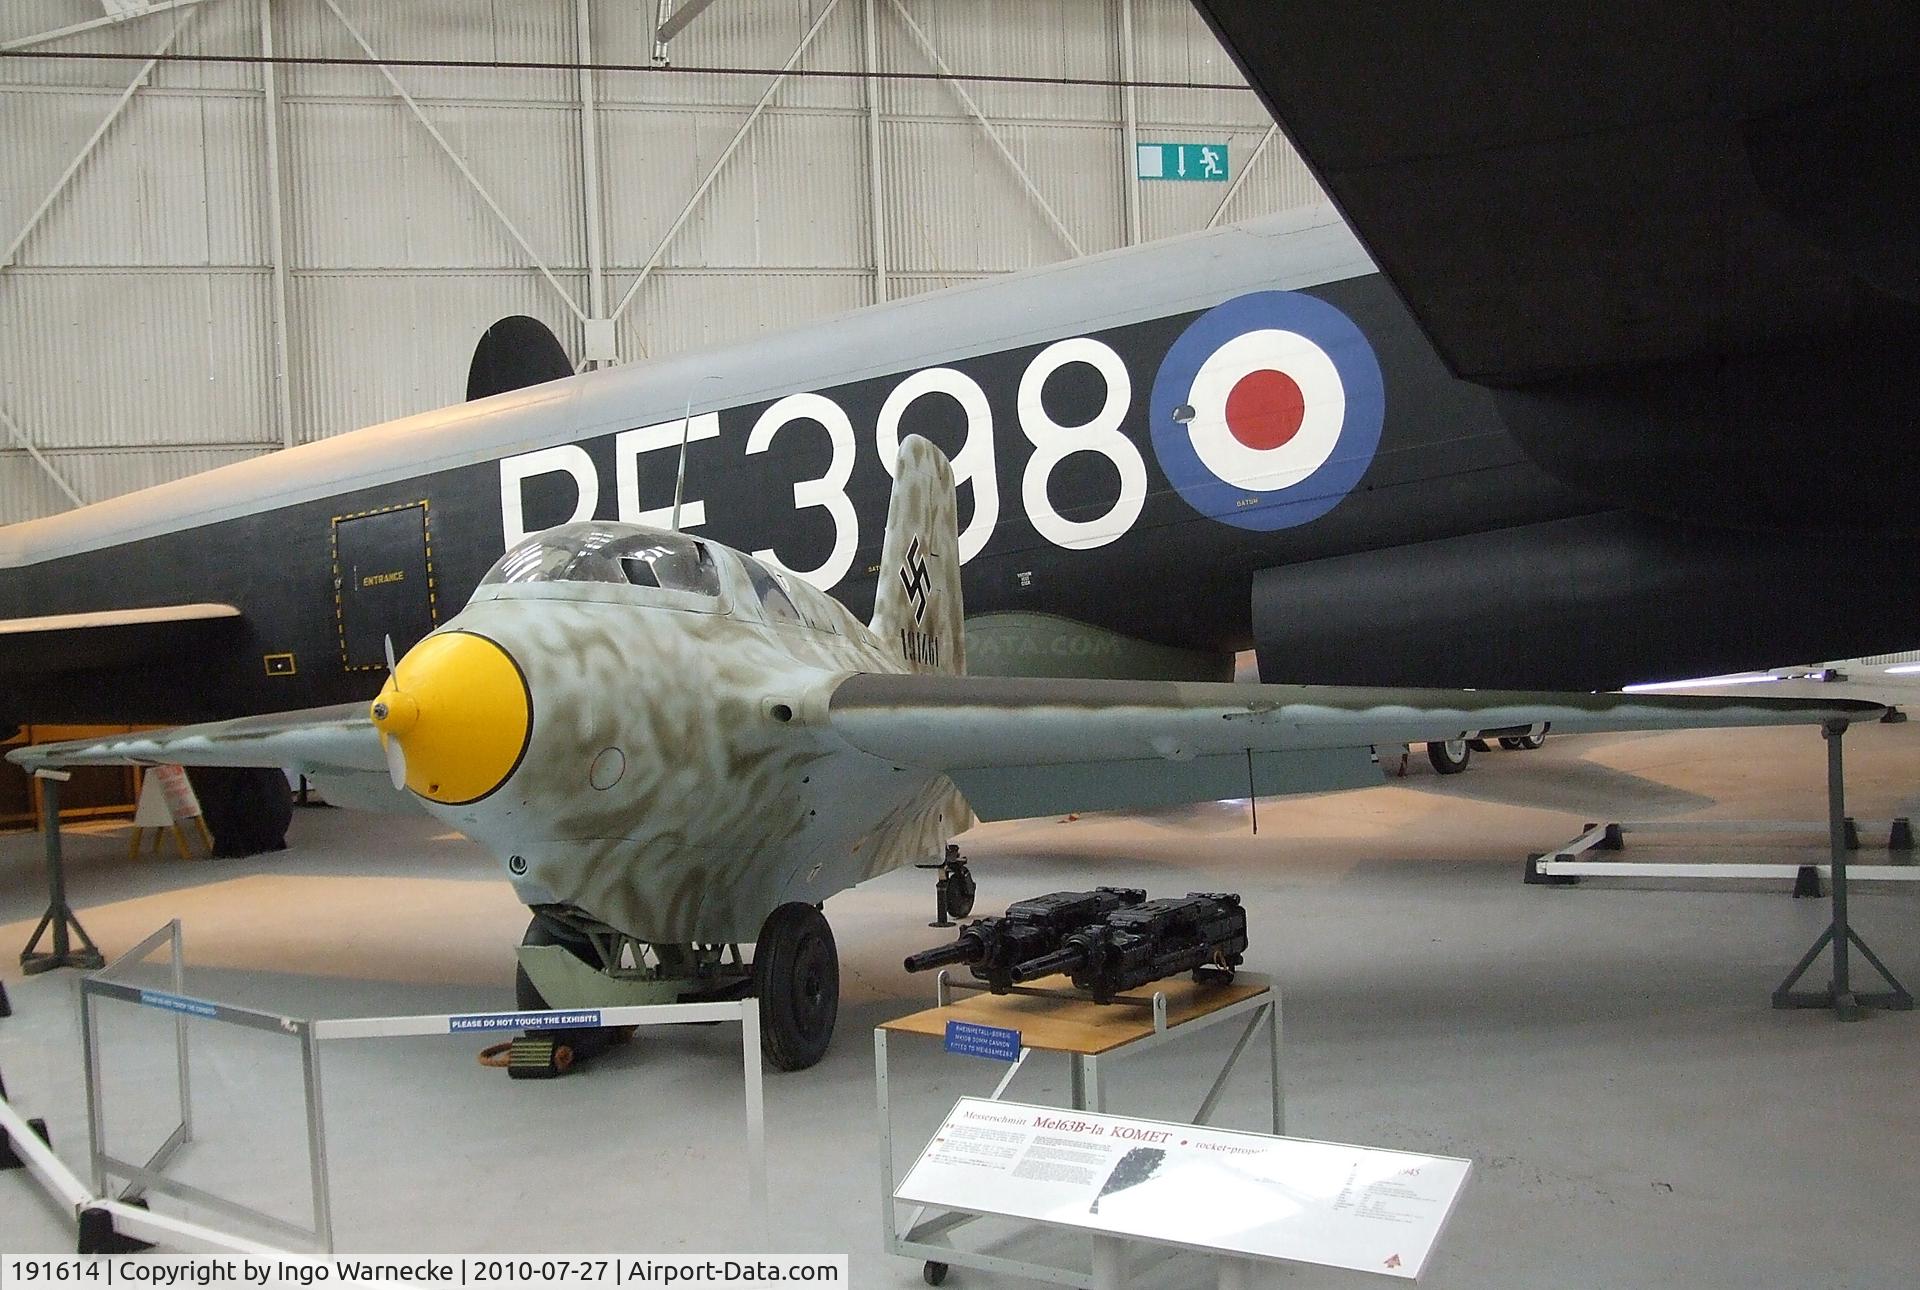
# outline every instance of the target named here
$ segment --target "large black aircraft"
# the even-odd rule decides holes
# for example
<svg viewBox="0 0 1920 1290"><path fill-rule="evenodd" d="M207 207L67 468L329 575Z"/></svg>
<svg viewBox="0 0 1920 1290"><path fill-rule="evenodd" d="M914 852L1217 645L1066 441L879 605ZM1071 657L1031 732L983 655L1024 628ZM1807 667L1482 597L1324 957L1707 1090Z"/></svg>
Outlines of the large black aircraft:
<svg viewBox="0 0 1920 1290"><path fill-rule="evenodd" d="M732 347L575 376L554 339L529 319L497 324L474 357L469 401L0 531L0 719L174 723L366 698L380 685L386 636L401 650L459 607L482 573L521 533L586 516L669 523L684 451L679 524L770 559L867 611L895 446L909 432L933 438L957 467L976 663L1009 672L1218 676L1251 644L1267 681L1576 688L1908 648L1920 635L1906 434L1918 402L1902 362L1918 342L1916 236L1883 201L1915 93L1910 10L1788 31L1713 5L1735 40L1711 48L1677 5L1583 23L1521 9L1499 26L1407 4L1399 20L1324 7L1200 4L1343 210L1274 218L876 307ZM1792 76L1768 76L1792 44Z"/></svg>

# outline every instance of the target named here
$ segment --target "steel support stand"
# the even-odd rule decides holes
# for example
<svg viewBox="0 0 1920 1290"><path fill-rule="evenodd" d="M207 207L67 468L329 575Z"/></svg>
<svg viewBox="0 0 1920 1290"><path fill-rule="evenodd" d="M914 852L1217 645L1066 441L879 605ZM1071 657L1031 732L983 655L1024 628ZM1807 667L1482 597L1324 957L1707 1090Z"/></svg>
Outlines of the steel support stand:
<svg viewBox="0 0 1920 1290"><path fill-rule="evenodd" d="M22 971L30 976L65 966L97 971L105 965L104 958L76 918L67 902L61 844L59 804L59 784L69 776L63 772L38 772L42 792L42 821L49 889L49 906L20 955ZM43 951L36 948L50 931L51 948ZM79 948L72 943L77 936Z"/></svg>
<svg viewBox="0 0 1920 1290"><path fill-rule="evenodd" d="M1844 722L1829 722L1822 728L1828 750L1828 796L1831 863L1831 923L1772 994L1775 1009L1831 1008L1841 1021L1859 1020L1863 1009L1911 1010L1912 996L1850 926L1848 911L1848 882L1846 870L1850 823L1845 816L1842 741L1848 725ZM1849 948L1856 948L1891 988L1880 992L1855 992L1850 979ZM1824 990L1798 991L1792 989L1828 946L1832 952L1832 977Z"/></svg>

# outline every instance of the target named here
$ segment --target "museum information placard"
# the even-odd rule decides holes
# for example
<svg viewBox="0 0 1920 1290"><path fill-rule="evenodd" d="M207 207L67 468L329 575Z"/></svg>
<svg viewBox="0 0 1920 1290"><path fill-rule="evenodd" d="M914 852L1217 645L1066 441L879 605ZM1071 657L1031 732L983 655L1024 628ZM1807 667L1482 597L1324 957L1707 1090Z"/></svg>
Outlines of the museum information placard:
<svg viewBox="0 0 1920 1290"><path fill-rule="evenodd" d="M897 1199L944 1208L1032 1220L1165 1244L1360 1270L1411 1279L1419 1276L1469 1174L1468 1160L969 1098L959 1101L896 1191Z"/></svg>

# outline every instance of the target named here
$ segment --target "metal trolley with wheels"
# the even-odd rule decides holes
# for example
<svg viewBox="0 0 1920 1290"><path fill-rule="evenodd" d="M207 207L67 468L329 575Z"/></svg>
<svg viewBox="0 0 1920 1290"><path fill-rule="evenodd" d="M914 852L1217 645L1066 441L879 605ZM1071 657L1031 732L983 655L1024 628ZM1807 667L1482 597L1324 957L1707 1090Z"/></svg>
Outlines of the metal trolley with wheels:
<svg viewBox="0 0 1920 1290"><path fill-rule="evenodd" d="M1033 1053L1059 1053L1067 1058L1072 1109L1106 1111L1105 1073L1114 1060L1196 1035L1217 1023L1239 1019L1244 1026L1189 1122L1208 1123L1240 1059L1262 1029L1266 1029L1270 1088L1270 1132L1284 1133L1284 1086L1281 1067L1282 1009L1280 992L1268 980L1243 973L1230 982L1202 984L1184 976L1166 978L1100 1006L1072 990L1066 977L1050 977L998 996L942 971L936 980L937 1006L886 1022L874 1031L880 1146L883 1246L888 1253L921 1260L923 1277L930 1286L944 1283L951 1267L964 1267L1090 1290L1100 1285L1098 1272L958 1246L950 1238L965 1226L990 1219L962 1211L930 1212L919 1206L902 1223L894 1196L897 1176L890 1088L889 1041L895 1034L944 1039L949 1021L1020 1031L1020 1051L990 1095L1001 1100Z"/></svg>

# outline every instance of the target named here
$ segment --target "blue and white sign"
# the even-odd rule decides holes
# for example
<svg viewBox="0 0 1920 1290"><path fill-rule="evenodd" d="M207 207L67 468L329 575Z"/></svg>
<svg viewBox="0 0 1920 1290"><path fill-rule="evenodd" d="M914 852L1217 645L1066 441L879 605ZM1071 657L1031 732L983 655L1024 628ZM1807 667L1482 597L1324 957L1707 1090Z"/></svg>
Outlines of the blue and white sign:
<svg viewBox="0 0 1920 1290"><path fill-rule="evenodd" d="M1224 182L1229 179L1228 145L1224 143L1140 143L1136 150L1136 177L1145 180Z"/></svg>
<svg viewBox="0 0 1920 1290"><path fill-rule="evenodd" d="M1164 472L1183 498L1202 514L1242 528L1270 531L1306 524L1332 510L1363 478L1379 445L1384 416L1384 388L1378 360L1358 326L1334 305L1305 293L1273 291L1234 298L1200 315L1170 347L1155 377L1148 408L1153 446Z"/></svg>
<svg viewBox="0 0 1920 1290"><path fill-rule="evenodd" d="M139 1000L142 1005L203 1018L218 1018L222 1012L219 1006L208 1001L162 992L143 989L139 993Z"/></svg>
<svg viewBox="0 0 1920 1290"><path fill-rule="evenodd" d="M601 1012L597 1010L559 1010L459 1015L448 1017L448 1033L508 1030L557 1030L591 1028L601 1026Z"/></svg>
<svg viewBox="0 0 1920 1290"><path fill-rule="evenodd" d="M950 1019L946 1024L944 1044L946 1051L962 1055L986 1058L1010 1063L1018 1060L1021 1048L1021 1031Z"/></svg>

